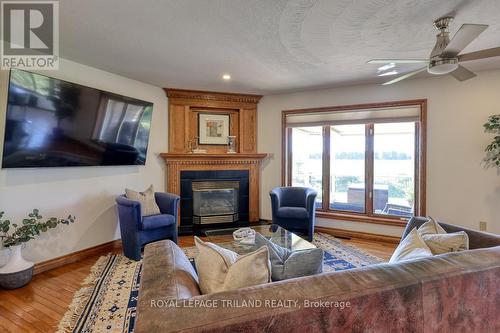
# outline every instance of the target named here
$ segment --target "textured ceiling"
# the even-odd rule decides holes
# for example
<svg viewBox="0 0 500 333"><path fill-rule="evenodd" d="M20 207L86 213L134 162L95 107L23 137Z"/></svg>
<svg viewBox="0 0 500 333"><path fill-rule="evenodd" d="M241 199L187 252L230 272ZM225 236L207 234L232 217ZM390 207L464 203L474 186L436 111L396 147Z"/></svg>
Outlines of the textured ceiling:
<svg viewBox="0 0 500 333"><path fill-rule="evenodd" d="M162 87L231 91L267 94L316 88L384 81L376 76L377 66L365 64L368 59L390 57L427 58L434 44L436 32L431 24L434 19L447 14L456 14L451 26L452 34L464 23L490 24L489 28L464 51L469 51L500 46L500 0L140 0L65 0L60 2L61 57ZM477 71L500 67L500 57L467 63L469 69ZM229 72L233 79L229 82L223 82L220 76ZM407 65L398 69L404 72L415 68Z"/></svg>

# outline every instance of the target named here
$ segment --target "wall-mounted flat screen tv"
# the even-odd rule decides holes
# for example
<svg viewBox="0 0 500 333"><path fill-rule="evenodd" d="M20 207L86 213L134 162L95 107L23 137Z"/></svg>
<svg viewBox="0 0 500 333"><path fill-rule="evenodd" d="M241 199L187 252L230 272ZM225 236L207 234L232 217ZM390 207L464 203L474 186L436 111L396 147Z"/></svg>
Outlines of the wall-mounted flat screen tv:
<svg viewBox="0 0 500 333"><path fill-rule="evenodd" d="M145 165L153 106L150 102L135 99L21 70L11 70L8 94L2 164L2 168L55 167L117 165Z"/></svg>

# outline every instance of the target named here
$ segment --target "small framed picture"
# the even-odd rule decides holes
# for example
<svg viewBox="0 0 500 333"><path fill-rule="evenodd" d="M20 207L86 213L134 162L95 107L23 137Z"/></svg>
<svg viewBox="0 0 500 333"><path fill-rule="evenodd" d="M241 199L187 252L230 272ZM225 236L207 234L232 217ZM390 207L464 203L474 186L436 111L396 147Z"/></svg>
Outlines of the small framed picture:
<svg viewBox="0 0 500 333"><path fill-rule="evenodd" d="M227 139L230 134L229 132L230 124L230 115L224 114L219 114L200 113L198 116L198 127L199 145L227 145Z"/></svg>

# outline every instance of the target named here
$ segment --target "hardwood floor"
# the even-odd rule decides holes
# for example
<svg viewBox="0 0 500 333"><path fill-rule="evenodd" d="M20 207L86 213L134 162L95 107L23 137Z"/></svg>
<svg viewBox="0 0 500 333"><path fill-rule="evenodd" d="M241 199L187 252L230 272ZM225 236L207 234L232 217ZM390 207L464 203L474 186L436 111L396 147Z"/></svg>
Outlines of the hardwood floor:
<svg viewBox="0 0 500 333"><path fill-rule="evenodd" d="M41 273L35 276L29 285L16 290L0 290L0 332L45 332L54 332L67 309L75 293L86 276L90 273L90 269L100 255L94 255L83 260ZM349 240L341 239L346 243L355 246L383 259L388 260L395 248L396 244L385 243L353 238ZM194 246L193 236L180 236L179 241L180 247Z"/></svg>
<svg viewBox="0 0 500 333"><path fill-rule="evenodd" d="M352 238L354 239L341 239L344 243L348 244L353 245L371 254L388 261L398 244L377 242L368 240L360 239Z"/></svg>

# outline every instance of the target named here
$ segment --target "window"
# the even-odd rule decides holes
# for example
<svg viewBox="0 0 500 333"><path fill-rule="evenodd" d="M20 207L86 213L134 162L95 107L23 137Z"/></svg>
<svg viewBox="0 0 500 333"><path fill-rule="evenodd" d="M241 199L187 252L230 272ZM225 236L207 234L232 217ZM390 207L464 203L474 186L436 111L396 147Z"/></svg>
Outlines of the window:
<svg viewBox="0 0 500 333"><path fill-rule="evenodd" d="M311 187L318 191L317 208L319 216L391 224L399 224L416 214L421 215L425 214L424 190L425 178L425 119L426 101L415 101L358 106L360 108L342 107L292 111L284 111L284 142L283 181L285 185Z"/></svg>
<svg viewBox="0 0 500 333"><path fill-rule="evenodd" d="M330 126L330 203L329 208L334 210L351 211L365 213L365 124L357 124L355 125L346 125Z"/></svg>
<svg viewBox="0 0 500 333"><path fill-rule="evenodd" d="M301 186L314 188L318 193L316 204L320 208L322 204L322 157L323 149L322 126L310 127L292 128L293 143L292 148L292 170L294 170L291 181L291 186Z"/></svg>
<svg viewBox="0 0 500 333"><path fill-rule="evenodd" d="M373 208L375 213L380 214L400 216L412 216L414 211L415 167L415 122L397 123L388 123L374 124L374 136L373 141L374 145L373 190Z"/></svg>

